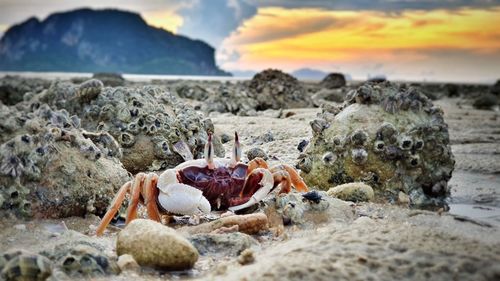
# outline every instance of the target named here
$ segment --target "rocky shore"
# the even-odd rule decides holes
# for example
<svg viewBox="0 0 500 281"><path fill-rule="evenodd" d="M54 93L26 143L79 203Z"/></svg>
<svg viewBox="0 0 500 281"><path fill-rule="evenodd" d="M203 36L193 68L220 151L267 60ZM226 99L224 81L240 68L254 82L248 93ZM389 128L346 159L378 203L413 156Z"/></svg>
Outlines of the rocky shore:
<svg viewBox="0 0 500 281"><path fill-rule="evenodd" d="M0 280L62 280L91 278L95 280L154 280L177 279L216 280L426 280L430 279L495 280L500 279L500 130L498 85L411 84L378 81L367 83L347 81L340 73L331 74L319 83L303 82L278 70L265 70L251 80L239 82L155 80L147 83L126 81L115 75L97 75L93 78L53 81L8 76L0 79L0 247ZM286 164L297 168L312 191L307 193L271 194L253 208L237 215L222 211L193 216L163 216L163 224L139 218L124 228L123 219L128 203L127 199L103 237L94 236L96 228L118 189L138 172L161 172L187 160L202 158L205 144L212 132L215 156L231 158L235 131L239 134L245 163L256 157L264 158L271 166ZM139 216L146 219L146 210L139 208Z"/></svg>

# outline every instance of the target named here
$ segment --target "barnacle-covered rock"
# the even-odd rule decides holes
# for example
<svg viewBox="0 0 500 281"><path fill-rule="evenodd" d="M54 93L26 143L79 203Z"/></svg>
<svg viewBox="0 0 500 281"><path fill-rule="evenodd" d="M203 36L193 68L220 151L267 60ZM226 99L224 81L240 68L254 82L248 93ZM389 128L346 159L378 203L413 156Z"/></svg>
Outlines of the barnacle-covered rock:
<svg viewBox="0 0 500 281"><path fill-rule="evenodd" d="M200 255L216 254L224 256L236 256L246 249L251 248L258 248L259 246L258 242L250 235L239 232L235 232L227 233L216 234L218 233L199 234L191 235L188 239L198 251Z"/></svg>
<svg viewBox="0 0 500 281"><path fill-rule="evenodd" d="M53 264L48 258L41 255L31 253L21 250L11 250L0 255L0 280L30 280L41 281L45 280L52 275L52 270Z"/></svg>
<svg viewBox="0 0 500 281"><path fill-rule="evenodd" d="M175 89L179 97L203 101L209 97L211 93L204 86L195 84L194 85L187 83L183 83L185 84L178 85Z"/></svg>
<svg viewBox="0 0 500 281"><path fill-rule="evenodd" d="M77 86L66 82L54 83L47 93L39 97L41 101L48 102L59 108L64 108L82 119L81 125L86 131L107 133L117 140L123 151L122 162L127 170L133 173L141 171L163 169L175 166L180 163L193 157L198 158L202 156L203 149L208 137L207 131L214 131L210 121L206 120L191 107L187 105L173 95L160 88L149 86L133 88L118 87L114 88L106 87L99 90L100 84L91 80ZM220 157L224 155L223 147L216 137L214 141L216 155ZM88 98L82 99L81 90L87 83L91 93L99 93L95 96L87 94ZM114 142L109 144L115 146Z"/></svg>
<svg viewBox="0 0 500 281"><path fill-rule="evenodd" d="M415 89L384 82L376 84L368 83L349 93L346 101L338 108L323 108L322 113L318 114L318 119L312 122L313 136L304 154L299 157L298 167L302 170L301 175L309 185L325 190L340 184L359 181L366 182L374 188L376 196L396 200L400 191L410 195L412 203L420 205L440 201L432 198L444 198L449 192L446 182L450 179L455 163L449 143L448 127L443 118L442 110L434 106L430 100Z"/></svg>
<svg viewBox="0 0 500 281"><path fill-rule="evenodd" d="M312 102L306 90L296 78L279 70L269 69L256 74L250 81L231 83L233 82L220 83L217 88L216 85L211 85L209 89L205 89L207 98L199 99L204 96L200 90L196 90L191 87L186 91L182 91L179 95L197 99L203 101L201 108L205 113L214 112L229 112L243 116L251 116L256 115L258 111L269 109L298 108L311 106Z"/></svg>
<svg viewBox="0 0 500 281"><path fill-rule="evenodd" d="M324 77L324 78L320 83L321 86L328 89L335 89L340 88L346 86L346 81L345 76L341 73L331 73Z"/></svg>
<svg viewBox="0 0 500 281"><path fill-rule="evenodd" d="M61 247L57 250L54 258L57 262L57 266L63 270L68 276L93 276L104 275L113 273L117 273L117 267L114 261L112 261L109 257L105 255L98 249L92 246L81 243L83 244L75 245L70 248Z"/></svg>
<svg viewBox="0 0 500 281"><path fill-rule="evenodd" d="M124 86L126 81L125 80L121 74L109 72L110 73L104 72L100 72L102 73L94 73L92 77L93 78L102 81L102 82L105 86L114 87L120 86Z"/></svg>
<svg viewBox="0 0 500 281"><path fill-rule="evenodd" d="M25 78L18 76L13 76L7 75L7 76L0 78L0 102L1 102L7 105L13 105L19 102L23 101L23 97L28 93L32 93L35 94L49 87L51 82L47 80L36 78Z"/></svg>
<svg viewBox="0 0 500 281"><path fill-rule="evenodd" d="M348 203L333 197L329 196L323 191L318 191L314 190L306 193L293 192L285 194L281 194L275 197L267 197L261 204L261 209L268 215L269 219L270 228L285 225L296 225L309 226L327 223L332 219L350 221L353 217L353 213L351 208Z"/></svg>
<svg viewBox="0 0 500 281"><path fill-rule="evenodd" d="M89 213L103 213L118 188L129 179L128 173L122 166L117 157L121 154L121 150L112 137L103 133L84 133L78 128L80 121L78 117L72 116L65 110L54 111L45 103L32 112L30 104L25 104L25 111L13 111L13 117L16 121L19 128L15 131L10 133L0 146L0 193L3 199L0 209L10 211L22 216L53 217L79 216Z"/></svg>
<svg viewBox="0 0 500 281"><path fill-rule="evenodd" d="M312 101L304 89L296 78L279 70L273 69L268 69L256 74L249 83L250 94L259 102L257 110L288 108L293 108L308 107L312 105Z"/></svg>
<svg viewBox="0 0 500 281"><path fill-rule="evenodd" d="M254 98L246 83L248 82L238 82L234 84L230 83L225 83L218 86L204 101L201 108L205 113L216 112L231 112L231 113L243 116L254 115L259 108L259 101Z"/></svg>
<svg viewBox="0 0 500 281"><path fill-rule="evenodd" d="M343 102L347 93L347 89L346 88L336 89L327 89L323 88L318 91L314 93L311 97L313 104L318 107L321 106L325 103L339 103Z"/></svg>
<svg viewBox="0 0 500 281"><path fill-rule="evenodd" d="M118 273L119 269L116 263L116 258L110 257L106 252L107 249L104 243L102 243L75 231L65 231L59 238L59 242L44 249L40 253L54 262L54 268L63 273L68 280L71 277L94 277Z"/></svg>

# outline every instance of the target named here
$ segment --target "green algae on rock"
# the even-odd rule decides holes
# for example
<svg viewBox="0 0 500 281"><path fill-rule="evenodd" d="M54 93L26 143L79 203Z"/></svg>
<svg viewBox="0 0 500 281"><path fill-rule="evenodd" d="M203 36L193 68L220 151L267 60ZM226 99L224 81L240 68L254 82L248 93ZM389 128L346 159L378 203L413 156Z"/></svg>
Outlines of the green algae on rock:
<svg viewBox="0 0 500 281"><path fill-rule="evenodd" d="M336 185L358 181L365 182L374 188L376 196L396 200L400 190L410 196L413 205L421 205L437 202L433 198L443 199L450 193L446 183L451 177L455 162L451 150L447 125L443 119L443 112L416 89L384 82L379 84L368 83L349 93L344 103L339 107L324 107L317 119L311 122L313 137L304 154L300 155L297 165L301 170L301 174L308 185L327 190Z"/></svg>

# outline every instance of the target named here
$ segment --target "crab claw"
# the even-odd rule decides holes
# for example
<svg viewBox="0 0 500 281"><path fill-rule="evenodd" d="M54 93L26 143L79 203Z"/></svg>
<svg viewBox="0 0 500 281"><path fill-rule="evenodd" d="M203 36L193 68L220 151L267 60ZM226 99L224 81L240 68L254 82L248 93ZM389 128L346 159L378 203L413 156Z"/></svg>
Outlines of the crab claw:
<svg viewBox="0 0 500 281"><path fill-rule="evenodd" d="M209 133L207 142L205 145L204 151L205 159L207 162L207 166L209 169L213 169L215 168L214 159L214 149L212 141L212 135L213 134Z"/></svg>
<svg viewBox="0 0 500 281"><path fill-rule="evenodd" d="M179 183L175 183L164 186L157 185L160 190L158 198L159 203L163 209L170 213L185 215L192 215L202 213L208 214L211 210L210 204L207 199L203 196L201 191L189 185Z"/></svg>
<svg viewBox="0 0 500 281"><path fill-rule="evenodd" d="M229 210L234 212L240 210L244 209L256 204L262 200L270 193L273 188L273 182L274 184L273 176L269 170L261 168L256 168L248 176L243 189L240 194L240 199L243 203L229 208Z"/></svg>

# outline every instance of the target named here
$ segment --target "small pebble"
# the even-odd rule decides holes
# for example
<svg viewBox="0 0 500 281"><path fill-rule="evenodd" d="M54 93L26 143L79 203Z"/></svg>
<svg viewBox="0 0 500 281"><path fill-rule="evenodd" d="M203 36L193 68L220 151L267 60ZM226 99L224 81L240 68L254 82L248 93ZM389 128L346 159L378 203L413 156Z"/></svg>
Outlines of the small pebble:
<svg viewBox="0 0 500 281"><path fill-rule="evenodd" d="M268 133L263 134L260 138L264 143L270 142L275 140L273 133L270 131L266 132Z"/></svg>
<svg viewBox="0 0 500 281"><path fill-rule="evenodd" d="M237 260L241 265L245 265L253 263L255 260L255 258L253 250L252 250L248 248L248 249L243 250L240 255L239 255Z"/></svg>
<svg viewBox="0 0 500 281"><path fill-rule="evenodd" d="M27 229L25 224L16 224L14 227L14 229L22 231L25 231Z"/></svg>
<svg viewBox="0 0 500 281"><path fill-rule="evenodd" d="M406 194L404 192L400 191L398 194L398 203L401 204L409 204L410 202L410 197Z"/></svg>
<svg viewBox="0 0 500 281"><path fill-rule="evenodd" d="M140 267L131 254L125 254L118 257L118 259L117 264L121 271L139 271L140 269Z"/></svg>

